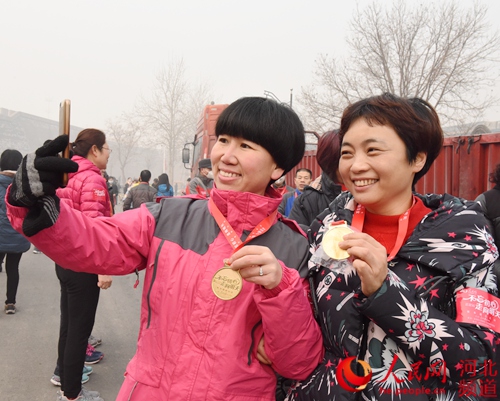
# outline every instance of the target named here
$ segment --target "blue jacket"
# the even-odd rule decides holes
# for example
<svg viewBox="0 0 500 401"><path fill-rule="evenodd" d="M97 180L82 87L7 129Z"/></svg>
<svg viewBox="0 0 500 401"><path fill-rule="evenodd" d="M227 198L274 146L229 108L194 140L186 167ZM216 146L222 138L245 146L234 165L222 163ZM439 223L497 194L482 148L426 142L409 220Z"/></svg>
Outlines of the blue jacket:
<svg viewBox="0 0 500 401"><path fill-rule="evenodd" d="M168 190L166 184L160 184L158 187L158 192L156 196L158 197L163 196L168 196L170 197L174 195L172 186L170 184Z"/></svg>
<svg viewBox="0 0 500 401"><path fill-rule="evenodd" d="M23 236L13 229L7 217L6 210L5 198L7 187L12 183L13 179L2 172L0 172L0 252L5 253L23 253L29 250L31 243L27 240Z"/></svg>

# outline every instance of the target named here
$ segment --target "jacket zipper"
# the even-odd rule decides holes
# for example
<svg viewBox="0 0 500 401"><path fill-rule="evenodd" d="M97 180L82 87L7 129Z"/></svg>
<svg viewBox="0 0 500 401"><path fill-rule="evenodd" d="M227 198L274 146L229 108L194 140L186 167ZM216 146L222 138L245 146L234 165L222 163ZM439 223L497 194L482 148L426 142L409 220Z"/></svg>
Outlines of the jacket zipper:
<svg viewBox="0 0 500 401"><path fill-rule="evenodd" d="M148 290L147 298L148 312L147 327L145 328L150 328L151 316L151 309L150 298L152 290L152 288L155 282L158 265L158 261L161 250L165 240L162 240L159 246L155 256L155 260L154 265L153 272L149 289Z"/></svg>
<svg viewBox="0 0 500 401"><path fill-rule="evenodd" d="M131 401L133 393L134 392L136 387L138 383L137 381L136 381L133 386L131 390L128 398L127 401Z"/></svg>

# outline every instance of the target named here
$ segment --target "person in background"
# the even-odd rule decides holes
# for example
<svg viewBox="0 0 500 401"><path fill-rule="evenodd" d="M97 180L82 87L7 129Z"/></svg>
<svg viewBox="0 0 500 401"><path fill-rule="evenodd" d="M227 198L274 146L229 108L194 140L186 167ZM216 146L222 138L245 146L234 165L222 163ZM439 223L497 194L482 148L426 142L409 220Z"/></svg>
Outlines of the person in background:
<svg viewBox="0 0 500 401"><path fill-rule="evenodd" d="M289 192L284 195L279 207L279 211L283 216L288 217L293 206L293 203L302 192L304 190L305 186L310 184L312 180L312 171L306 168L300 168L296 171L295 180L295 189L293 192Z"/></svg>
<svg viewBox="0 0 500 401"><path fill-rule="evenodd" d="M6 283L7 288L4 309L5 314L16 314L16 299L19 283L19 264L23 253L29 250L31 245L29 241L13 229L7 217L5 201L5 197L8 187L12 182L16 172L22 160L22 156L19 151L12 149L7 149L1 154L0 163L0 261L5 261Z"/></svg>
<svg viewBox="0 0 500 401"><path fill-rule="evenodd" d="M129 364L117 401L132 400L192 401L207 400L239 401L244 400L275 401L276 373L295 379L305 378L322 359L323 345L319 328L313 316L308 296L308 282L298 274L306 267L309 245L298 226L292 222L282 222L276 210L282 197L270 186L272 182L282 176L301 160L305 146L303 125L293 110L270 99L251 97L236 100L221 113L216 124L216 141L211 152L215 183L209 199L198 197L170 197L109 218L91 219L62 203L58 211L57 199L45 183L57 181L58 176L46 170L27 175L37 164L58 172L75 168L65 160L44 158L60 151L67 139L62 136L55 139L50 153L38 152L38 159L26 163L27 168L20 172L8 195L10 220L16 229L29 228L30 240L59 263L82 271L111 274L128 274L145 269L143 301L137 351ZM51 220L35 213L41 202L49 205ZM63 238L67 247L80 242L79 248L70 252L52 245ZM22 189L46 187L48 192L24 193ZM85 255L86 265L72 263ZM34 233L33 226L42 230Z"/></svg>
<svg viewBox="0 0 500 401"><path fill-rule="evenodd" d="M340 142L338 130L326 132L318 141L316 159L322 170L320 178L319 185L315 187L307 185L302 192L294 202L288 217L300 224L308 227L317 215L325 209L342 191L341 180L338 173L338 167L340 156Z"/></svg>
<svg viewBox="0 0 500 401"><path fill-rule="evenodd" d="M116 185L111 178L107 173L106 170L101 170L102 175L105 180L110 199L111 216L115 213L116 200L116 197L118 193L118 189Z"/></svg>
<svg viewBox="0 0 500 401"><path fill-rule="evenodd" d="M119 190L118 183L115 177L111 176L110 175L107 183L108 185L108 191L110 195L110 199L112 206L113 213L118 202Z"/></svg>
<svg viewBox="0 0 500 401"><path fill-rule="evenodd" d="M484 211L486 216L492 223L493 233L498 247L500 250L500 164L497 164L494 171L489 174L489 182L494 184L493 188L484 192L477 197L475 201L480 203Z"/></svg>
<svg viewBox="0 0 500 401"><path fill-rule="evenodd" d="M289 187L291 186L286 185L285 176L282 176L272 184L273 188L279 192L282 196L286 194L288 192L293 192L295 188Z"/></svg>
<svg viewBox="0 0 500 401"><path fill-rule="evenodd" d="M169 197L174 196L174 192L173 187L170 185L168 176L165 172L158 177L158 191L156 195L156 198L161 197Z"/></svg>
<svg viewBox="0 0 500 401"><path fill-rule="evenodd" d="M124 197L126 195L129 188L132 184L132 178L130 177L128 177L124 185L123 189L123 193Z"/></svg>
<svg viewBox="0 0 500 401"><path fill-rule="evenodd" d="M94 325L100 290L110 288L113 279L109 276L69 270L56 262L56 271L61 287L61 316L57 364L50 382L61 387L60 401L76 399L83 401L102 401L98 393L89 391L82 386L82 382L88 381L88 375L93 370L85 367L83 363L92 364L97 363L103 358L103 354L92 347L88 342ZM63 204L94 220L98 217L111 215L110 198L106 182L100 171L105 170L111 153L104 133L96 129L83 129L70 146L73 156L71 160L78 165L78 171L70 173L67 186L56 191ZM71 253L75 251L76 244L71 245L62 240L65 245L65 252ZM84 262L85 256L81 255L80 259L63 266L70 266Z"/></svg>
<svg viewBox="0 0 500 401"><path fill-rule="evenodd" d="M124 200L123 207L123 211L138 208L142 204L148 202L154 202L157 191L148 184L151 178L151 172L148 170L143 170L140 174L140 182L138 185L130 187Z"/></svg>
<svg viewBox="0 0 500 401"><path fill-rule="evenodd" d="M186 180L186 185L185 189L181 192L181 196L182 194L183 196L187 194L188 191L189 193L189 184L191 180L191 179L189 176Z"/></svg>
<svg viewBox="0 0 500 401"><path fill-rule="evenodd" d="M429 169L441 150L444 135L437 114L429 103L419 98L404 98L386 93L358 101L344 110L340 125L341 153L339 169L343 184L347 187L313 223L308 231L312 254L309 263L313 300L322 329L326 351L323 361L308 378L295 383L288 395L288 400L358 399L369 400L458 400L466 390L468 400L482 400L480 381L493 379L492 361L499 321L469 299L481 299L490 303L498 303L496 281L492 270L498 255L480 204L445 194L418 194L413 192L414 185ZM348 387L340 363L349 358L358 362L360 378L367 378L366 386Z"/></svg>
<svg viewBox="0 0 500 401"><path fill-rule="evenodd" d="M207 198L210 196L210 192L213 185L213 178L211 160L209 159L201 159L198 164L199 172L194 178L190 180L186 188L186 194L199 194L199 195Z"/></svg>
<svg viewBox="0 0 500 401"><path fill-rule="evenodd" d="M500 164L496 164L494 171L489 174L489 182L494 184L493 188L484 192L477 197L474 201L479 202L486 216L491 223L491 231L495 239L495 243L498 249L500 249ZM496 261L494 268L494 272L497 280L497 286L500 282L500 261ZM495 362L497 363L496 367L500 367L500 341L497 345L496 350Z"/></svg>
<svg viewBox="0 0 500 401"><path fill-rule="evenodd" d="M158 190L158 185L159 183L158 178L154 178L153 181L154 182L150 185L155 189Z"/></svg>

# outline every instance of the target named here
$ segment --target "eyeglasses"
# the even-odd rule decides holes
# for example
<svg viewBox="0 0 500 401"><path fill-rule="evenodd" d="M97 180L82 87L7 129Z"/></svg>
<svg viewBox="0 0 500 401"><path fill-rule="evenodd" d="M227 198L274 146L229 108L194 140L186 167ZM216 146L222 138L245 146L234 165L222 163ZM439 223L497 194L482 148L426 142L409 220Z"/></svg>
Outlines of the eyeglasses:
<svg viewBox="0 0 500 401"><path fill-rule="evenodd" d="M110 154L112 152L112 151L113 150L108 147L104 147L104 146L101 148L108 150Z"/></svg>

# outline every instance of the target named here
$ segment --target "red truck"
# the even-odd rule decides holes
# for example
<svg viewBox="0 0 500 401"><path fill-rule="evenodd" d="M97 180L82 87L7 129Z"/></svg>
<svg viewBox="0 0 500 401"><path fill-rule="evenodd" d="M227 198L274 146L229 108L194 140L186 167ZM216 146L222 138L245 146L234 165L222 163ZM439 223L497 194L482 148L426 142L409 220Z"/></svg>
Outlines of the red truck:
<svg viewBox="0 0 500 401"><path fill-rule="evenodd" d="M227 108L228 104L220 104L216 105L212 104L205 107L198 121L196 131L193 142L185 144L182 153L182 161L187 169L191 169L191 179L198 173L198 162L203 159L210 157L211 150L216 141L215 130L217 119L224 109ZM189 163L191 159L193 163Z"/></svg>
<svg viewBox="0 0 500 401"><path fill-rule="evenodd" d="M442 151L428 172L416 185L416 191L423 194L428 193L447 193L473 201L478 195L493 186L488 180L489 175L500 161L500 127L492 130L484 125L477 125L471 134L458 136L446 136ZM187 168L191 168L191 178L198 174L198 160L210 157L210 152L216 140L215 133L215 125L218 117L228 104L210 105L205 107L198 123L194 141L185 145L183 151L183 162ZM303 167L308 168L313 172L313 177L317 177L322 172L316 161L316 146L318 135L310 131L306 131L306 150L302 161L286 175L286 181L289 185L293 185L296 170ZM191 152L193 163L190 164Z"/></svg>

